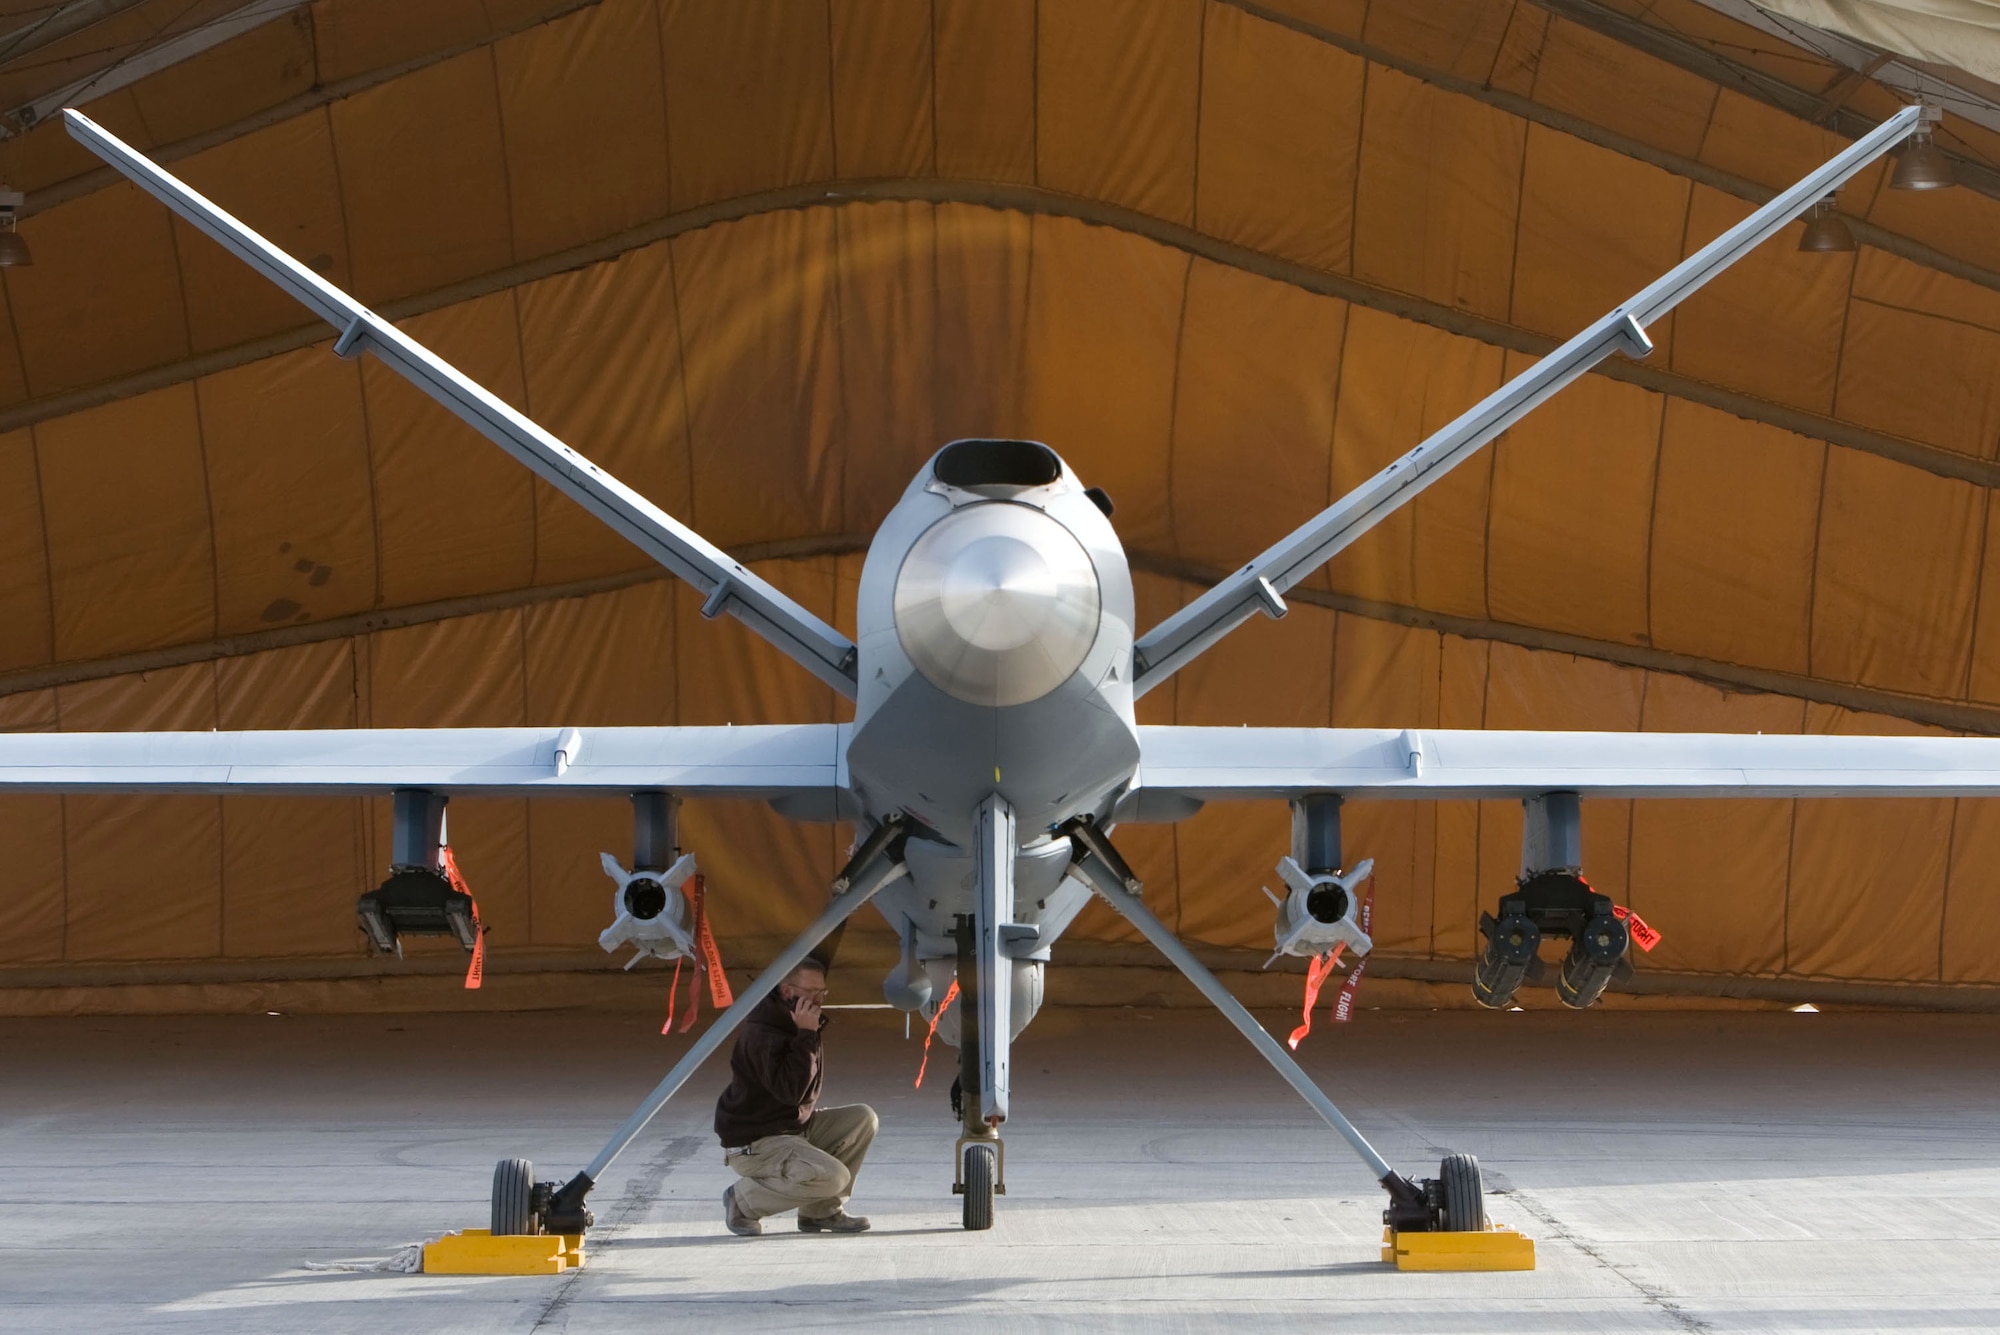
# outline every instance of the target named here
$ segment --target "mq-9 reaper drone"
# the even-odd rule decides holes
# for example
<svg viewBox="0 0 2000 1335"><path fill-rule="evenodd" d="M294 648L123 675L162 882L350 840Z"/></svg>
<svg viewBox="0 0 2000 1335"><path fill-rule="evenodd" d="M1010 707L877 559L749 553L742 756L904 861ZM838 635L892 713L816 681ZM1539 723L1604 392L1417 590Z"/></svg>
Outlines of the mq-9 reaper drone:
<svg viewBox="0 0 2000 1335"><path fill-rule="evenodd" d="M1345 799L1519 798L1527 809L1521 880L1486 924L1475 994L1499 1006L1537 969L1540 936L1570 936L1558 996L1587 1007L1625 966L1628 928L1581 878L1581 798L2000 793L2000 741L1984 739L1138 726L1133 702L1255 614L1285 615L1284 592L1604 357L1648 354L1647 326L1912 132L1923 113L1911 106L1891 118L1156 627L1139 634L1130 575L1103 493L1087 487L1051 449L1034 441L970 439L947 444L918 472L872 538L861 581L853 642L86 117L65 112L71 134L330 324L340 357L370 352L697 589L705 616L731 614L854 703L853 723L775 726L444 729L10 736L0 739L0 791L393 793L395 876L362 906L378 947L412 931L472 933L441 865L443 810L452 794L630 794L636 814L632 870L605 856L618 884L617 940L670 959L695 949L674 879L687 869L675 837L681 797L756 796L795 819L853 822L859 839L824 911L741 993L585 1168L565 1183L535 1183L526 1160L502 1160L494 1175L494 1232L580 1232L593 1221L584 1199L612 1161L753 1006L854 911L872 901L901 938L886 994L895 1007L934 1018L952 980L964 996L941 1030L960 1050L963 1131L954 1168L967 1228L988 1228L1002 1183L1001 1128L1010 1116L1010 1045L1036 1013L1052 948L1092 893L1108 902L1179 968L1358 1154L1390 1196L1385 1222L1403 1232L1485 1228L1480 1171L1470 1155L1447 1156L1436 1180L1399 1174L1143 902L1141 884L1110 839L1119 822L1182 820L1213 799L1287 800L1294 816L1274 934L1280 953L1309 957L1369 949L1339 832Z"/></svg>

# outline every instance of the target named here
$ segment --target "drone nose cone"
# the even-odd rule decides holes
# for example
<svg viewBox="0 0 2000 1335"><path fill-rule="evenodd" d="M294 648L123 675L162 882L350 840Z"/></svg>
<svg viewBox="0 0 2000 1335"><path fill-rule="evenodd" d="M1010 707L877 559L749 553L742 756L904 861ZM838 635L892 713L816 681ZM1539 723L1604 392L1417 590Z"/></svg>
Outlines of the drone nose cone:
<svg viewBox="0 0 2000 1335"><path fill-rule="evenodd" d="M992 536L976 540L951 559L942 576L939 605L952 631L969 646L995 652L1014 650L1029 643L1046 628L1060 607L1063 588L1060 576L1036 547L1011 536Z"/></svg>
<svg viewBox="0 0 2000 1335"><path fill-rule="evenodd" d="M1095 641L1101 609L1095 571L1086 552L1066 528L1029 506L996 502L966 507L939 521L913 544L898 576L895 598L897 633L907 655L928 680L958 699L994 706L1024 703L1051 692L1078 669Z"/></svg>

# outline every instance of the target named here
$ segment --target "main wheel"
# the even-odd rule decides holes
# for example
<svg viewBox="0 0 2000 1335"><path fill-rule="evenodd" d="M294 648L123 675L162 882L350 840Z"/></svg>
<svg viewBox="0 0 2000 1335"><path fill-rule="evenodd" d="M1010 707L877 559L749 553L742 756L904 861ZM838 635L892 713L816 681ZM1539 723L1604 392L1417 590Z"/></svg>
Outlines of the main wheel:
<svg viewBox="0 0 2000 1335"><path fill-rule="evenodd" d="M533 1235L540 1231L531 1207L533 1172L531 1162L524 1159L514 1158L497 1161L492 1186L490 1231L493 1236Z"/></svg>
<svg viewBox="0 0 2000 1335"><path fill-rule="evenodd" d="M986 1230L992 1228L995 1172L997 1158L995 1148L985 1145L972 1145L965 1148L963 1170L963 1227L968 1230Z"/></svg>
<svg viewBox="0 0 2000 1335"><path fill-rule="evenodd" d="M1476 1157L1468 1154L1455 1153L1445 1156L1441 1163L1440 1177L1443 1193L1444 1230L1452 1232L1477 1232L1486 1230L1487 1224L1484 1208L1482 1176Z"/></svg>

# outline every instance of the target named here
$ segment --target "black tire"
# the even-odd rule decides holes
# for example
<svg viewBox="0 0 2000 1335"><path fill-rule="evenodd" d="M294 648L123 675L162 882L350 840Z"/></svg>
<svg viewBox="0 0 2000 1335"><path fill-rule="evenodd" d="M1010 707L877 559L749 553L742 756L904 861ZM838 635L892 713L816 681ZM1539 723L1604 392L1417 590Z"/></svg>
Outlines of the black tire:
<svg viewBox="0 0 2000 1335"><path fill-rule="evenodd" d="M531 1162L524 1159L514 1158L497 1161L492 1186L490 1231L493 1236L517 1236L538 1234L540 1229L531 1207L533 1172Z"/></svg>
<svg viewBox="0 0 2000 1335"><path fill-rule="evenodd" d="M1454 1153L1444 1157L1441 1163L1440 1174L1443 1196L1443 1227L1446 1232L1477 1232L1486 1230L1487 1222L1484 1209L1482 1176L1476 1157L1468 1154Z"/></svg>
<svg viewBox="0 0 2000 1335"><path fill-rule="evenodd" d="M995 1171L997 1159L996 1151L992 1146L970 1145L964 1151L963 1227L973 1232L992 1228Z"/></svg>

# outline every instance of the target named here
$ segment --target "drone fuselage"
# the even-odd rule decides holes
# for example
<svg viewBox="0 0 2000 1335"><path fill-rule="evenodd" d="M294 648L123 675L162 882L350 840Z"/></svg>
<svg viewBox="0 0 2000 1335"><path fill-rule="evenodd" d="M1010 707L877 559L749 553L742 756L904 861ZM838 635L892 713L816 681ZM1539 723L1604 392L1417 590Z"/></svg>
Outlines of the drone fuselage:
<svg viewBox="0 0 2000 1335"><path fill-rule="evenodd" d="M1050 837L1051 828L1078 814L1106 815L1137 769L1140 754L1131 690L1134 606L1127 560L1105 512L1053 452L1031 442L971 441L946 446L915 478L875 534L864 568L857 606L858 696L847 760L850 787L869 818L906 814L915 830L907 859L909 879L882 892L877 907L903 935L905 963L890 980L890 1000L915 1010L934 990L916 967L928 961L941 983L955 957L954 924L973 912L975 813L996 793L1015 813L1014 921L1043 927L1042 951L1088 898L1080 884L1065 883L1070 845ZM1024 1025L1034 1006L1022 995L1015 1022Z"/></svg>

